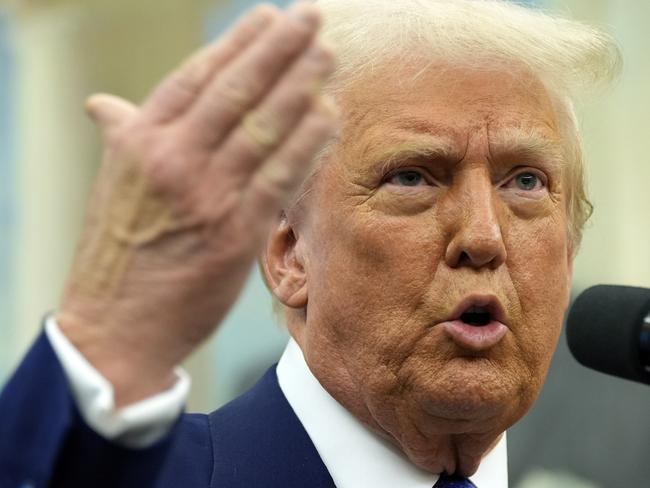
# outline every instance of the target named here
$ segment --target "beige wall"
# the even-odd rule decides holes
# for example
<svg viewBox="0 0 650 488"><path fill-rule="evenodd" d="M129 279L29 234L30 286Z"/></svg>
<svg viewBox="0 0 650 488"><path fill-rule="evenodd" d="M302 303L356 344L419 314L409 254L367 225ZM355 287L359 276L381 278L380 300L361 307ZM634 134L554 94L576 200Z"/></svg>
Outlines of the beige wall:
<svg viewBox="0 0 650 488"><path fill-rule="evenodd" d="M650 256L648 252L650 241L650 154L648 147L650 140L650 58L648 54L650 50L650 2L642 0L554 0L554 5L570 12L574 17L596 23L612 31L620 42L623 52L625 65L622 78L612 91L603 95L581 113L584 131L590 190L595 209L594 217L586 232L582 249L575 266L575 286L579 288L602 282L650 287Z"/></svg>

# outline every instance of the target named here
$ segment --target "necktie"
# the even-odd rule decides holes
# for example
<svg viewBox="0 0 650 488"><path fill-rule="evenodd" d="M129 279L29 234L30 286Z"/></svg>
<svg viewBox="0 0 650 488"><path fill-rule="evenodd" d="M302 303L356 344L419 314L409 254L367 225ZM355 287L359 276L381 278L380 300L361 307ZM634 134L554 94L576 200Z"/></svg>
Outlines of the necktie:
<svg viewBox="0 0 650 488"><path fill-rule="evenodd" d="M433 488L478 488L471 481L466 478L461 477L453 475L449 475L442 473L439 479L436 483Z"/></svg>

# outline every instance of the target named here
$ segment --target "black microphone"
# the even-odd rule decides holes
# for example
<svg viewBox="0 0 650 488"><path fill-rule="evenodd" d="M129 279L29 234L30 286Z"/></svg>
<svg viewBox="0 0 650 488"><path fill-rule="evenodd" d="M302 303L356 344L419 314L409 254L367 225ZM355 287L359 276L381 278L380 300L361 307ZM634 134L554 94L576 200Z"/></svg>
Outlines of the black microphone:
<svg viewBox="0 0 650 488"><path fill-rule="evenodd" d="M650 289L622 286L599 285L588 289L579 295L571 307L567 323L567 337L569 348L575 359L583 365L601 372L650 385Z"/></svg>

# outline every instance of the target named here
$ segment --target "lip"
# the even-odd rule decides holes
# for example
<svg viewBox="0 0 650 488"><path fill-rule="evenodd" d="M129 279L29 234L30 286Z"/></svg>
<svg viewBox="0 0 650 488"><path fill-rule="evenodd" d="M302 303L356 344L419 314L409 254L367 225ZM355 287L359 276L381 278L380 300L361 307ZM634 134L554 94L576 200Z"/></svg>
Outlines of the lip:
<svg viewBox="0 0 650 488"><path fill-rule="evenodd" d="M478 352L487 350L497 345L503 338L509 329L503 323L496 321L492 321L484 326L473 326L459 320L445 322L440 324L451 339L459 346L465 349Z"/></svg>
<svg viewBox="0 0 650 488"><path fill-rule="evenodd" d="M472 307L478 307L485 308L490 314L494 321L504 323L505 319L505 313L504 308L498 298L494 295L471 295L463 299L453 311L447 321L453 321L460 320L462 314Z"/></svg>
<svg viewBox="0 0 650 488"><path fill-rule="evenodd" d="M465 349L478 352L487 350L497 345L508 332L508 328L505 324L505 311L497 297L493 295L471 295L461 301L452 313L448 320L439 324L451 339L459 346ZM460 320L462 314L472 307L480 307L486 309L490 314L492 319L488 324L480 326L473 326Z"/></svg>

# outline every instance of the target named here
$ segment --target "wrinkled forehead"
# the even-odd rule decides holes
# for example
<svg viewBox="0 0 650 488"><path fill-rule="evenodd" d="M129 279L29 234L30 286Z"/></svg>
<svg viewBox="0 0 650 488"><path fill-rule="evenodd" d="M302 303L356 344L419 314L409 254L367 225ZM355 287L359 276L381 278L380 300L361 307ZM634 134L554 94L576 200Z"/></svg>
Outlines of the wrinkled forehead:
<svg viewBox="0 0 650 488"><path fill-rule="evenodd" d="M563 143L559 119L559 101L552 96L544 83L523 68L503 65L477 68L432 64L424 67L386 66L357 80L341 93L338 99L343 115L343 126L340 143L342 148L359 152L381 151L383 147L406 145L431 145L432 149L449 153L450 157L459 156L473 137L484 137L491 146L526 146L537 150L560 151Z"/></svg>

